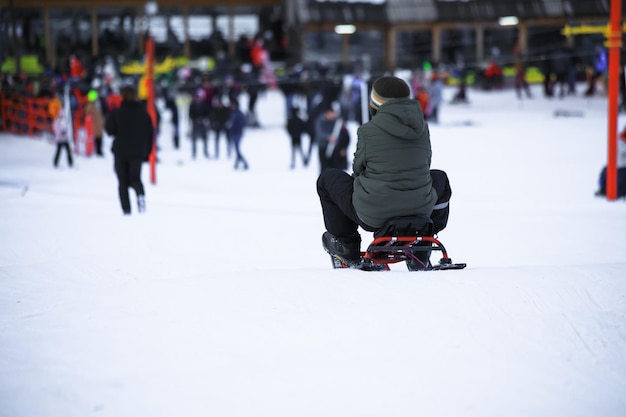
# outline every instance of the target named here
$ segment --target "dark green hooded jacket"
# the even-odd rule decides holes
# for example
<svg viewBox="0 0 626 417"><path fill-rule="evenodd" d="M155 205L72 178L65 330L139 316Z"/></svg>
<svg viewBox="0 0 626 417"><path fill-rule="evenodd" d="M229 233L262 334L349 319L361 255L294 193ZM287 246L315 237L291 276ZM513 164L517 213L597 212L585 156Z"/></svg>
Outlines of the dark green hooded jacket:
<svg viewBox="0 0 626 417"><path fill-rule="evenodd" d="M437 198L436 192L433 188L430 174L431 150L429 131L418 101L408 99L393 99L380 106L375 116L368 122L359 127L357 133L358 139L353 161L353 174L354 180L353 203L358 216L367 225L378 228L387 220L393 217L421 214L430 215Z"/></svg>

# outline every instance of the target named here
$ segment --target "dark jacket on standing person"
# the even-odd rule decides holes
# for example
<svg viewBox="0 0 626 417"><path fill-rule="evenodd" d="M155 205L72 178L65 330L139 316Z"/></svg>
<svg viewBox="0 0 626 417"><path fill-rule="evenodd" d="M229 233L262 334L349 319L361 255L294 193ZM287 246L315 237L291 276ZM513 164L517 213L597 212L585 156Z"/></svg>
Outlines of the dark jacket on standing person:
<svg viewBox="0 0 626 417"><path fill-rule="evenodd" d="M167 95L165 98L165 106L171 113L171 122L176 130L177 128L178 130L179 118L179 113L177 104L175 98L171 95Z"/></svg>
<svg viewBox="0 0 626 417"><path fill-rule="evenodd" d="M140 101L123 101L120 107L109 113L106 120L105 128L107 133L114 138L112 147L112 151L115 155L128 158L148 160L147 159L152 149L154 138L154 130L151 118L146 111L145 107Z"/></svg>
<svg viewBox="0 0 626 417"><path fill-rule="evenodd" d="M215 131L225 130L226 124L229 118L230 112L230 108L224 105L223 102L218 100L212 108L209 117L211 129Z"/></svg>
<svg viewBox="0 0 626 417"><path fill-rule="evenodd" d="M207 131L209 124L210 109L205 102L198 97L195 97L189 107L189 119L191 120L192 128L192 139L199 138L206 139Z"/></svg>
<svg viewBox="0 0 626 417"><path fill-rule="evenodd" d="M231 109L228 121L227 120L226 127L227 131L230 137L235 140L240 139L243 134L244 129L246 125L246 119L244 114L238 109Z"/></svg>
<svg viewBox="0 0 626 417"><path fill-rule="evenodd" d="M388 219L394 217L421 214L430 215L438 196L433 187L430 173L431 155L430 135L418 101L409 98L391 99L381 106L373 118L367 123L359 127L357 132L358 140L353 162L353 173L354 181L353 204L359 218L370 226L379 227Z"/></svg>
<svg viewBox="0 0 626 417"><path fill-rule="evenodd" d="M295 107L292 107L289 112L289 116L287 120L287 125L286 127L289 135L292 140L292 145L300 145L302 136L306 131L306 123L303 119L299 117L299 108Z"/></svg>

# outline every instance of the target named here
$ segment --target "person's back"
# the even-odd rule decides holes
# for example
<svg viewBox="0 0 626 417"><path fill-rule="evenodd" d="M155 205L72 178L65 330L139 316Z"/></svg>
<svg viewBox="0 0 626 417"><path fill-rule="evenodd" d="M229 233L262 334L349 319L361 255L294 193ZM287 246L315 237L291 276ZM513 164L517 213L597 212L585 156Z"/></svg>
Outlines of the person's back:
<svg viewBox="0 0 626 417"><path fill-rule="evenodd" d="M424 121L419 102L410 98L397 98L386 101L378 110L375 116L367 123L361 126L357 131L358 141L353 163L354 190L353 197L354 206L360 219L370 226L379 227L391 217L420 214L430 215L437 197L433 189L430 175L431 149L428 126Z"/></svg>
<svg viewBox="0 0 626 417"><path fill-rule="evenodd" d="M301 136L306 130L306 123L303 119L299 117L299 107L292 107L289 112L289 116L287 120L287 125L286 127L289 134L294 140L295 143L299 143Z"/></svg>
<svg viewBox="0 0 626 417"><path fill-rule="evenodd" d="M206 110L205 103L201 100L200 96L196 95L193 99L189 106L189 119L194 123L201 123L208 113Z"/></svg>
<svg viewBox="0 0 626 417"><path fill-rule="evenodd" d="M151 149L152 133L153 129L151 120L145 109L139 101L130 101L124 100L119 108L110 113L106 121L106 130L108 134L114 137L112 148L113 153L129 157L146 158Z"/></svg>
<svg viewBox="0 0 626 417"><path fill-rule="evenodd" d="M141 166L143 161L148 159L149 155L152 150L154 138L154 129L152 121L143 104L137 100L135 89L129 86L122 89L123 100L120 107L109 113L105 123L105 128L108 134L114 137L112 149L114 156L114 165L116 174L118 178L118 191L123 212L126 216L131 213L128 188L132 187L136 192L139 212L145 212L145 191L141 179Z"/></svg>
<svg viewBox="0 0 626 417"><path fill-rule="evenodd" d="M212 109L210 114L211 128L214 130L223 130L229 118L230 112L230 108L224 105L224 103L220 100L218 100Z"/></svg>

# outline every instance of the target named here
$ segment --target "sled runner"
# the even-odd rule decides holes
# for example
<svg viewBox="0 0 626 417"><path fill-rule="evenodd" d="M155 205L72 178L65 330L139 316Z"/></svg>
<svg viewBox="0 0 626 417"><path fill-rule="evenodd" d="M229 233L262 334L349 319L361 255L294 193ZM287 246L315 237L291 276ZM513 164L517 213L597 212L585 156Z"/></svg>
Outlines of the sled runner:
<svg viewBox="0 0 626 417"><path fill-rule="evenodd" d="M356 263L348 263L331 254L333 268L348 268L372 271L390 270L389 264L405 262L409 271L420 271L458 269L466 268L466 263L453 263L444 246L438 239L433 236L433 222L429 217L423 215L411 217L401 217L390 219L378 230L374 234L374 239L370 244L366 251L362 252L360 262ZM443 254L438 264L433 265L429 262L432 251L439 251Z"/></svg>

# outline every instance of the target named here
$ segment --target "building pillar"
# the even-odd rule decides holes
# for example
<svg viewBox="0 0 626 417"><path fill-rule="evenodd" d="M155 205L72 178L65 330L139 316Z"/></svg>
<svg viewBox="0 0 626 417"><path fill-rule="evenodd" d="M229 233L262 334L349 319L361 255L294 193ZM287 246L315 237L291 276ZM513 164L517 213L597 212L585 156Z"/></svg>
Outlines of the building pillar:
<svg viewBox="0 0 626 417"><path fill-rule="evenodd" d="M300 44L298 62L306 62L306 50L307 52L306 43L306 33L310 33L309 31L303 30L297 31L299 30L294 30L295 36L299 37L299 46Z"/></svg>
<svg viewBox="0 0 626 417"><path fill-rule="evenodd" d="M229 5L228 14L228 56L232 59L234 59L236 54L235 47L236 38L235 40L234 16L234 7ZM216 25L214 25L214 32L216 28Z"/></svg>
<svg viewBox="0 0 626 417"><path fill-rule="evenodd" d="M518 29L518 37L520 48L520 52L525 55L527 51L528 41L528 30L526 22L519 22Z"/></svg>
<svg viewBox="0 0 626 417"><path fill-rule="evenodd" d="M476 28L475 26L476 40L476 61L479 62L484 61L485 58L484 53L484 30L482 26L477 26Z"/></svg>
<svg viewBox="0 0 626 417"><path fill-rule="evenodd" d="M17 26L16 17L16 13L14 4L14 0L9 0L10 22L12 34L11 38L11 42L13 49L13 55L15 63L15 75L19 74L21 71L21 53L18 39L16 30Z"/></svg>
<svg viewBox="0 0 626 417"><path fill-rule="evenodd" d="M347 68L350 61L350 54L349 50L350 36L349 34L343 34L341 35L340 35L342 39L342 62L344 70Z"/></svg>
<svg viewBox="0 0 626 417"><path fill-rule="evenodd" d="M96 7L91 7L91 18L92 40L92 56L94 57L98 56L99 52L99 48L98 35L99 37L98 22L97 11Z"/></svg>
<svg viewBox="0 0 626 417"><path fill-rule="evenodd" d="M397 64L397 30L393 27L387 26L383 29L386 48L383 54L383 58L385 65L385 69L389 71L393 71Z"/></svg>
<svg viewBox="0 0 626 417"><path fill-rule="evenodd" d="M438 64L441 60L441 34L442 28L436 25L432 28L432 47L431 45L432 52L432 59L433 63L437 63Z"/></svg>
<svg viewBox="0 0 626 417"><path fill-rule="evenodd" d="M138 46L137 44L139 55L143 55L145 50L145 46L144 44L145 40L144 33L146 29L145 24L144 6L142 6L138 7L138 11L137 15L139 23L138 24L137 36L138 42Z"/></svg>
<svg viewBox="0 0 626 417"><path fill-rule="evenodd" d="M184 42L183 52L185 58L190 59L191 55L190 49L189 30L189 10L188 6L183 6L183 28L184 38L183 42Z"/></svg>
<svg viewBox="0 0 626 417"><path fill-rule="evenodd" d="M56 53L52 50L52 46L50 24L50 20L49 7L45 6L43 11L44 17L44 31L45 51L46 61L52 68L56 68Z"/></svg>

